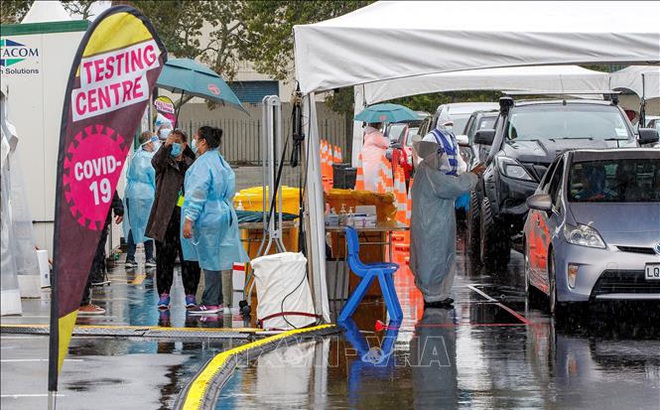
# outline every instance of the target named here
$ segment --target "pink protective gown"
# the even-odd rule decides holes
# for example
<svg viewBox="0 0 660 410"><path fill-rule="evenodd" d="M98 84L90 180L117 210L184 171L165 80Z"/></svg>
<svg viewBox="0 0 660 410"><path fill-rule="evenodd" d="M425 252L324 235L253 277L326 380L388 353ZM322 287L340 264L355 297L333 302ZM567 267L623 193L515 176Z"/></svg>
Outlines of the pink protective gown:
<svg viewBox="0 0 660 410"><path fill-rule="evenodd" d="M365 190L376 191L379 180L378 172L381 161L385 156L386 149L389 147L389 140L378 130L368 125L365 129L364 143L361 151L363 168Z"/></svg>

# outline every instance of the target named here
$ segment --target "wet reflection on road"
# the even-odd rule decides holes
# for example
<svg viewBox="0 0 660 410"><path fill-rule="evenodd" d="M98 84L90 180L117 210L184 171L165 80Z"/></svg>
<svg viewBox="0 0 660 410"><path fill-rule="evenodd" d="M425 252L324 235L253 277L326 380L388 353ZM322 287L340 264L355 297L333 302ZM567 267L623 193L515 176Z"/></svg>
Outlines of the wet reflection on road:
<svg viewBox="0 0 660 410"><path fill-rule="evenodd" d="M657 304L599 304L559 322L550 316L543 300L529 301L524 292L521 254L514 252L507 271L496 275L470 261L462 251L462 237L459 243L459 274L455 283L455 309L423 309L423 302L405 262L405 255L397 255L402 270L395 275L395 283L404 313L403 323L388 323L384 304L378 300L367 300L357 311L352 321L343 324L344 334L298 345L296 356L277 351L265 355L236 371L218 398L217 409L282 407L333 408L613 408L657 408L660 398L660 320ZM334 302L334 309L341 309L341 302Z"/></svg>

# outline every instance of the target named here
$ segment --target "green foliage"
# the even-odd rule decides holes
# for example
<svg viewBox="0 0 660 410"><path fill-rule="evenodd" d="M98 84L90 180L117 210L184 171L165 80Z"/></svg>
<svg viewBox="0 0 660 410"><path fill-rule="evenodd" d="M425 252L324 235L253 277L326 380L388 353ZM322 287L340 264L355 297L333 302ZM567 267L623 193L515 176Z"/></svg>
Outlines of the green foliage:
<svg viewBox="0 0 660 410"><path fill-rule="evenodd" d="M336 17L366 6L374 1L325 1L321 0L307 1L274 1L246 1L242 12L246 30L246 47L241 50L241 57L254 63L256 70L280 80L288 79L293 70L293 26L299 24L310 24Z"/></svg>
<svg viewBox="0 0 660 410"><path fill-rule="evenodd" d="M63 7L73 16L77 15L84 20L89 18L91 14L91 7L96 0L61 0Z"/></svg>
<svg viewBox="0 0 660 410"><path fill-rule="evenodd" d="M28 11L32 4L34 0L2 0L0 3L0 24L18 24L22 19Z"/></svg>
<svg viewBox="0 0 660 410"><path fill-rule="evenodd" d="M245 3L241 1L217 1L171 0L166 1L150 0L135 0L130 3L142 11L152 22L171 57L199 59L227 79L233 79L238 69L239 59L238 51L244 46L245 25L241 19L241 13ZM202 30L210 26L212 30L204 37Z"/></svg>
<svg viewBox="0 0 660 410"><path fill-rule="evenodd" d="M456 91L451 92L424 94L395 99L388 102L404 105L416 111L426 111L433 114L439 105L448 103L463 102L496 102L503 94L497 91Z"/></svg>

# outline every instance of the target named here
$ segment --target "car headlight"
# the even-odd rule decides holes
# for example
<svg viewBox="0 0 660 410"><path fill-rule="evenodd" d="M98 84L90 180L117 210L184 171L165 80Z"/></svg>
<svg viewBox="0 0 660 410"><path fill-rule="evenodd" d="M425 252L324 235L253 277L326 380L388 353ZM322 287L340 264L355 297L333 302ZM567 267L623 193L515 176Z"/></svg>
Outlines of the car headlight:
<svg viewBox="0 0 660 410"><path fill-rule="evenodd" d="M566 241L572 244L595 248L605 249L606 247L605 243L599 233L595 229L590 226L580 224L576 227L569 224L565 224L563 230Z"/></svg>
<svg viewBox="0 0 660 410"><path fill-rule="evenodd" d="M504 157L498 157L497 162L500 170L502 174L510 178L533 181L533 179L530 175L520 163L510 158Z"/></svg>

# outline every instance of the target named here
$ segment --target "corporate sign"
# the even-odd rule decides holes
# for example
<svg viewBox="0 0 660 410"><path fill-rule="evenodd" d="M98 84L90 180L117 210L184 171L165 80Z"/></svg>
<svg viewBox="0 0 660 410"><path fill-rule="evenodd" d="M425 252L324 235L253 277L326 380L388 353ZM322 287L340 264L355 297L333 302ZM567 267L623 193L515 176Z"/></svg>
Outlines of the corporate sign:
<svg viewBox="0 0 660 410"><path fill-rule="evenodd" d="M8 38L2 38L0 41L0 69L3 75L39 74L38 66L39 62L40 52L39 48Z"/></svg>

